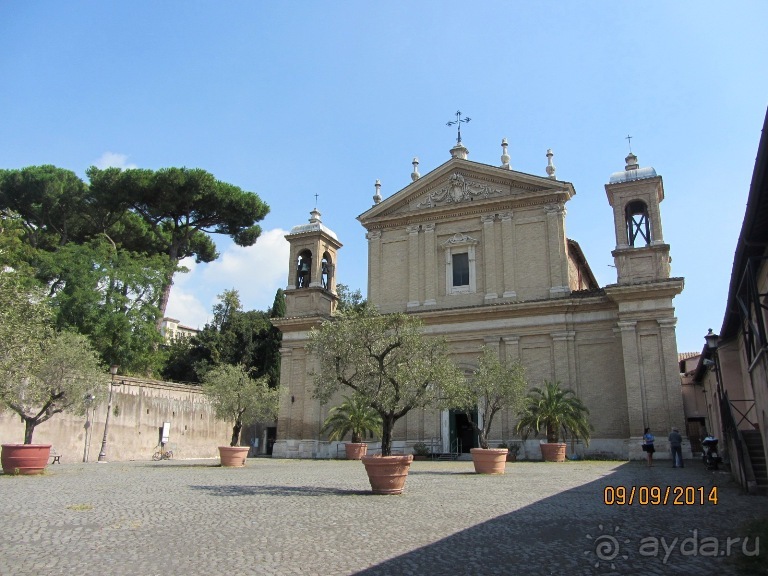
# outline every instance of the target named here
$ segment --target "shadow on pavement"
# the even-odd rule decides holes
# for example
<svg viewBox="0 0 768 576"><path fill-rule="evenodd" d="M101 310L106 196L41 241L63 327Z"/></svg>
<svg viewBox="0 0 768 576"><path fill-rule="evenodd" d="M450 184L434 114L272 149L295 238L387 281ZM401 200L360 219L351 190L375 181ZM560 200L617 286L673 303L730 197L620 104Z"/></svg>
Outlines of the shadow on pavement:
<svg viewBox="0 0 768 576"><path fill-rule="evenodd" d="M708 473L700 463L693 462L683 472L661 464L651 470L639 463L619 463L611 473L599 479L542 499L520 509L458 532L446 538L398 556L357 573L368 576L400 574L501 575L582 575L605 574L640 575L659 574L694 575L737 574L733 561L737 555L758 553L768 556L768 542L760 542L757 549L754 534L745 533L744 522L751 518L768 516L768 498L744 495L728 475ZM615 487L624 486L627 500L633 485L636 489L633 504L617 504ZM673 505L676 485L684 496L681 505ZM717 487L717 505L707 499L713 486ZM671 489L666 506L662 501L668 485ZM656 489L660 502L654 505ZM382 518L382 530L386 531L386 521ZM603 502L606 495L613 504ZM440 522L439 509L434 520ZM705 501L698 502L701 492Z"/></svg>
<svg viewBox="0 0 768 576"><path fill-rule="evenodd" d="M214 496L243 496L262 495L285 496L324 496L331 495L335 496L344 495L353 495L372 496L371 491L349 490L329 487L307 486L286 486L282 485L232 486L211 485L209 486L196 486L194 485L189 488L195 490L205 491Z"/></svg>

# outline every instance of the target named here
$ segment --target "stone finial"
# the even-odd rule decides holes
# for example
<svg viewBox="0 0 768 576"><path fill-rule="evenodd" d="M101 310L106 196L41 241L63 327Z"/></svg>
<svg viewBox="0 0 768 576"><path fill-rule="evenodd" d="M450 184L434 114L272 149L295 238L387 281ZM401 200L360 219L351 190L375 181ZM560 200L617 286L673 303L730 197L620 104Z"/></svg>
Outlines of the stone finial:
<svg viewBox="0 0 768 576"><path fill-rule="evenodd" d="M418 168L419 162L418 157L414 157L412 163L413 167L413 171L411 174L412 181L415 181L420 178L420 174L418 170Z"/></svg>
<svg viewBox="0 0 768 576"><path fill-rule="evenodd" d="M381 185L380 179L376 179L375 184L375 193L373 197L374 204L378 204L382 201L382 197L380 193Z"/></svg>
<svg viewBox="0 0 768 576"><path fill-rule="evenodd" d="M311 218L310 216L309 222L313 224L316 223L320 223L321 221L321 214L319 210L315 207L310 213Z"/></svg>
<svg viewBox="0 0 768 576"><path fill-rule="evenodd" d="M630 170L637 170L639 167L637 156L631 152L626 156L625 161L626 163L625 170L629 171Z"/></svg>
<svg viewBox="0 0 768 576"><path fill-rule="evenodd" d="M557 178L555 174L556 168L553 163L552 159L553 157L553 153L551 149L548 149L546 155L548 163L546 169L547 174L550 179L556 180Z"/></svg>
<svg viewBox="0 0 768 576"><path fill-rule="evenodd" d="M465 160L467 159L469 151L462 143L457 143L450 151L452 158L464 159Z"/></svg>
<svg viewBox="0 0 768 576"><path fill-rule="evenodd" d="M501 161L503 162L501 167L507 169L511 169L510 162L510 157L507 150L508 146L508 142L506 138L503 138L501 143L502 151Z"/></svg>

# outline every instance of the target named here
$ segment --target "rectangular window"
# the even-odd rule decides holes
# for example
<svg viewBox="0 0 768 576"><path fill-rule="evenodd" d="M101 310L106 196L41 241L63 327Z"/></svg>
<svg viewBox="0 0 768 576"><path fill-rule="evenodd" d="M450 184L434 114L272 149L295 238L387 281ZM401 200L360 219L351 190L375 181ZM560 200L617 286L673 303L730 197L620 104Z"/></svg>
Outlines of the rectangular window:
<svg viewBox="0 0 768 576"><path fill-rule="evenodd" d="M470 284L469 267L469 262L468 253L452 254L453 287L467 286Z"/></svg>

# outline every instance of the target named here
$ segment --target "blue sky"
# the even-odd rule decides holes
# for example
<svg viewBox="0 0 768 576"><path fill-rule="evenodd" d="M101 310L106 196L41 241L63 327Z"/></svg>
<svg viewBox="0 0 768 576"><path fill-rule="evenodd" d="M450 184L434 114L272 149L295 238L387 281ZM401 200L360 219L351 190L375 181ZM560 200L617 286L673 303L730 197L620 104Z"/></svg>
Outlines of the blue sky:
<svg viewBox="0 0 768 576"><path fill-rule="evenodd" d="M191 326L203 326L218 293L236 287L247 309L265 309L287 281L288 251L283 235L294 225L306 222L317 195L324 222L345 243L339 255L338 280L365 292L367 280L366 239L355 217L371 206L375 179L380 178L385 198L410 183L411 159L418 155L422 175L446 161L456 133L445 125L458 109L473 120L461 131L472 161L499 164L501 138L508 137L513 169L544 176L546 148L553 148L558 179L572 182L578 194L568 205L567 234L581 245L601 286L614 282L612 215L603 188L611 173L623 168L629 133L641 166L653 166L664 179L666 198L661 206L665 240L671 245L673 275L686 277L685 292L675 300L680 351L700 351L707 328L721 325L736 239L741 225L768 95L766 70L768 2L566 2L459 2L445 0L412 2L65 2L0 2L0 169L52 163L84 175L88 166L199 167L258 195L272 207L256 246L241 250L224 238L215 238L222 256L215 264L194 266L176 281L168 314Z"/></svg>

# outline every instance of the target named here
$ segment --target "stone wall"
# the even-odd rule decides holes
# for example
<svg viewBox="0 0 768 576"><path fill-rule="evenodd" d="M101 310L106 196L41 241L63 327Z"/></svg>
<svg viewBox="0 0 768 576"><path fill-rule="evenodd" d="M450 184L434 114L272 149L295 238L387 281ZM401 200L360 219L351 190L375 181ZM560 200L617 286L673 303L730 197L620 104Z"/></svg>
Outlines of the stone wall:
<svg viewBox="0 0 768 576"><path fill-rule="evenodd" d="M163 422L170 422L169 442L165 448L174 451L174 458L217 458L219 445L228 445L231 435L231 424L216 419L212 406L197 386L186 385L118 376L115 380L119 385L114 388L112 414L110 418L106 454L109 461L149 460L159 444ZM86 445L86 417L62 413L35 428L33 442L52 444L64 461L83 461ZM89 438L89 461L96 461L101 448L107 407L105 389L103 402L92 410L89 419L91 423ZM10 411L0 412L0 442L5 443L22 443L24 436L24 426L17 415ZM248 440L244 432L242 440Z"/></svg>

